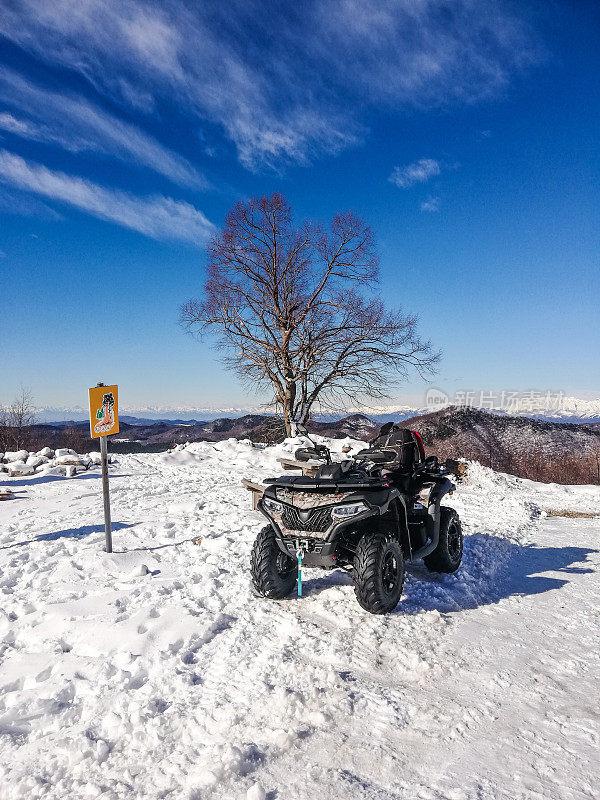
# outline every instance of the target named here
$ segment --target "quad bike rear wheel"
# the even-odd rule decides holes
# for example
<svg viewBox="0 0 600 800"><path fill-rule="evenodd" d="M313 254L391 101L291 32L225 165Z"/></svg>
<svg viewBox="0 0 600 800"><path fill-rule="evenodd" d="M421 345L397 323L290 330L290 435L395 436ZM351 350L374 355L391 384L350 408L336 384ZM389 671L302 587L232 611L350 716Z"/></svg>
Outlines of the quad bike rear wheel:
<svg viewBox="0 0 600 800"><path fill-rule="evenodd" d="M399 542L386 531L381 529L371 533L367 533L359 540L354 561L354 587L357 600L364 609L375 614L383 614L394 610L401 597L404 579L404 563L402 550Z"/></svg>
<svg viewBox="0 0 600 800"><path fill-rule="evenodd" d="M282 551L277 544L274 531L269 524L260 531L253 545L251 557L251 574L253 586L259 595L273 599L280 599L289 595L297 583L298 569L297 562Z"/></svg>
<svg viewBox="0 0 600 800"><path fill-rule="evenodd" d="M451 573L457 570L461 563L463 550L463 535L459 517L455 510L444 506L440 510L440 530L438 547L422 560L429 571L444 573Z"/></svg>

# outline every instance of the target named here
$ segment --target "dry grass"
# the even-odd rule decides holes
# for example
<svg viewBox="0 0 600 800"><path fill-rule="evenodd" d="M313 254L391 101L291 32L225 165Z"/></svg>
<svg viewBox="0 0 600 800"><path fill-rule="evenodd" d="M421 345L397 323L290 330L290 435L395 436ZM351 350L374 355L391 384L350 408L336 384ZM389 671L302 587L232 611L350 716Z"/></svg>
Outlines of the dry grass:
<svg viewBox="0 0 600 800"><path fill-rule="evenodd" d="M595 513L584 512L567 510L561 510L551 509L547 511L548 516L558 517L579 518L595 518L599 516L599 514Z"/></svg>

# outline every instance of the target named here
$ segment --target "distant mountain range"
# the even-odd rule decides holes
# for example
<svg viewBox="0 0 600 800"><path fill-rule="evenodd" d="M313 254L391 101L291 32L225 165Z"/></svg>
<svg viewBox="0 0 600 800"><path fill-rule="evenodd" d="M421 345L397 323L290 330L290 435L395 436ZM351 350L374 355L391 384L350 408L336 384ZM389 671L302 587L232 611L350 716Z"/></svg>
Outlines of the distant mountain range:
<svg viewBox="0 0 600 800"><path fill-rule="evenodd" d="M273 416L264 406L241 408L234 407L214 408L203 407L188 408L182 407L122 407L120 419L127 424L144 426L160 422L172 425L203 425L220 418L234 419L249 416ZM499 408L481 408L499 416L523 416L542 420L578 423L587 422L600 422L600 399L584 400L578 398L557 396L545 403L543 398L528 398L522 395L507 409ZM313 418L321 422L331 422L358 413L366 413L370 419L380 423L390 420L396 422L438 411L451 406L449 402L436 406L419 407L406 405L392 405L373 408L342 409L314 413ZM88 409L79 406L71 408L46 407L38 409L36 413L38 422L43 423L49 422L84 421L88 419Z"/></svg>
<svg viewBox="0 0 600 800"><path fill-rule="evenodd" d="M110 448L116 452L128 452L147 449L164 450L176 444L197 441L219 441L229 438L248 438L257 442L272 442L284 440L285 434L282 418L271 415L249 414L238 418L224 417L211 420L173 421L159 421L131 418L126 415L120 417L120 433L110 437ZM81 452L97 447L89 437L89 423L85 421L69 421L61 423L42 423L34 426L35 437L52 447L68 446ZM310 425L310 431L337 438L348 436L355 438L370 438L378 427L378 423L359 413L331 422L315 422Z"/></svg>

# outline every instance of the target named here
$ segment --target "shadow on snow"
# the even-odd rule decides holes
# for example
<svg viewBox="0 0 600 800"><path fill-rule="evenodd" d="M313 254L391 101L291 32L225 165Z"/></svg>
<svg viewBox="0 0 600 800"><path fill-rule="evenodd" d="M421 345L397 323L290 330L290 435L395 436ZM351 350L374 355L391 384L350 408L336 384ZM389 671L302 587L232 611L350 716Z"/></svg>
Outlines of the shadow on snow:
<svg viewBox="0 0 600 800"><path fill-rule="evenodd" d="M14 479L6 480L2 485L10 489L14 487L26 487L34 485L66 480L70 481L77 480L101 479L102 476L100 471L96 472L77 473L73 476L67 478L65 475L48 475L33 477L29 477L25 476L21 479L16 480ZM109 479L125 477L130 477L130 474L114 473L109 473Z"/></svg>
<svg viewBox="0 0 600 800"><path fill-rule="evenodd" d="M103 524L96 524L94 525L86 525L75 528L70 528L39 535L30 540L26 540L8 545L0 547L1 550L22 546L38 542L53 541L63 538L74 538L79 539L90 535L94 533L103 533L105 529ZM136 523L128 523L112 522L112 532L132 527Z"/></svg>
<svg viewBox="0 0 600 800"><path fill-rule="evenodd" d="M498 602L503 598L534 595L561 588L569 582L568 575L593 573L597 568L586 560L590 554L600 552L596 549L579 547L542 547L534 544L520 545L500 537L484 534L465 535L463 561L458 572L448 575L429 572L422 562L407 563L403 597L395 613L415 613L426 610L436 610L442 613L456 612ZM315 578L303 578L303 594L308 596L318 594L330 587L353 584L350 575L338 569ZM557 576L542 573L560 573Z"/></svg>
<svg viewBox="0 0 600 800"><path fill-rule="evenodd" d="M8 488L19 487L25 487L57 481L74 480L85 480L101 478L101 474L96 472L83 474L79 473L69 478L64 475L49 475L33 477L24 476L23 478L17 480L11 479L10 482L6 482L5 484Z"/></svg>

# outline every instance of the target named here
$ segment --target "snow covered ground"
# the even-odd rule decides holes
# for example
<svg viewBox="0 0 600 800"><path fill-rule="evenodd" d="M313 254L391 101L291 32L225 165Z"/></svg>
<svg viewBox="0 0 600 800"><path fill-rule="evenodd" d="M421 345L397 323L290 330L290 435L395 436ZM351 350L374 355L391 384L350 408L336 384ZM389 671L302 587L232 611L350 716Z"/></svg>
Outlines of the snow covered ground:
<svg viewBox="0 0 600 800"><path fill-rule="evenodd" d="M395 614L377 618L360 609L346 574L307 571L304 598L273 602L253 597L248 574L249 551L263 518L250 510L250 496L240 485L241 477L259 478L279 472L275 460L285 446L264 449L231 440L217 444L199 443L168 455L121 456L110 472L115 554L104 554L100 473L90 471L69 479L58 475L0 478L17 496L0 504L0 795L3 800L118 798L321 800L386 798L392 800L575 800L599 797L600 649L600 528L598 520L547 517L547 508L598 512L599 487L543 485L496 474L475 464L451 502L462 516L466 536L464 565L454 576L432 576L420 565L409 565L404 597Z"/></svg>

